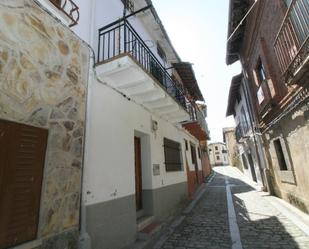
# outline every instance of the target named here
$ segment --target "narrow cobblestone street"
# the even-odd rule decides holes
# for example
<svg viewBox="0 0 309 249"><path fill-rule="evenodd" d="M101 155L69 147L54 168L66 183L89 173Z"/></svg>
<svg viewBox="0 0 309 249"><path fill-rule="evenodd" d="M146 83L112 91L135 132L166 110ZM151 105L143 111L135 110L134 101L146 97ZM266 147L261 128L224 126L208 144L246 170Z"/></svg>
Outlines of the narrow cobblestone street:
<svg viewBox="0 0 309 249"><path fill-rule="evenodd" d="M237 169L230 167L215 167L215 175L213 179L203 190L202 196L193 209L186 214L186 210L179 219L179 225L175 227L169 236L164 235L158 240L153 249L190 249L197 248L223 249L228 248L243 249L258 249L262 248L275 249L305 249L309 248L309 231L303 231L291 220L284 215L268 200L268 196L258 191L246 183L245 179ZM229 188L232 196L229 204ZM233 214L236 214L236 219L233 219Z"/></svg>

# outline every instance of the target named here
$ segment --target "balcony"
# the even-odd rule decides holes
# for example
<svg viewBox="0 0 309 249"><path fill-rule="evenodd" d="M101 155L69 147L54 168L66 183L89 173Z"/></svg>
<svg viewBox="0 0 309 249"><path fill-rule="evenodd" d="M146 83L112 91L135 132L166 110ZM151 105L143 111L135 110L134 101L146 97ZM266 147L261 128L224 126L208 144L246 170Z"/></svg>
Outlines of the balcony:
<svg viewBox="0 0 309 249"><path fill-rule="evenodd" d="M175 123L189 120L189 115L187 109L189 102L178 84L173 81L169 73L162 65L143 40L127 20L116 22L99 29L98 52L96 68L98 76L101 80L107 83L137 103L142 105L151 112L156 114L163 118Z"/></svg>
<svg viewBox="0 0 309 249"><path fill-rule="evenodd" d="M308 0L292 0L282 24L275 40L274 47L275 52L285 80L287 84L294 84L299 81L304 77L308 77L309 67L308 68L309 62L309 5Z"/></svg>
<svg viewBox="0 0 309 249"><path fill-rule="evenodd" d="M195 137L200 141L204 141L208 139L209 139L209 132L207 123L205 119L206 117L204 113L193 103L191 103L189 107L190 119L191 120L183 123L183 127L187 130Z"/></svg>
<svg viewBox="0 0 309 249"><path fill-rule="evenodd" d="M69 27L75 26L78 23L80 15L79 14L79 7L71 0L48 0L59 10L60 10L63 15L63 19L67 21Z"/></svg>

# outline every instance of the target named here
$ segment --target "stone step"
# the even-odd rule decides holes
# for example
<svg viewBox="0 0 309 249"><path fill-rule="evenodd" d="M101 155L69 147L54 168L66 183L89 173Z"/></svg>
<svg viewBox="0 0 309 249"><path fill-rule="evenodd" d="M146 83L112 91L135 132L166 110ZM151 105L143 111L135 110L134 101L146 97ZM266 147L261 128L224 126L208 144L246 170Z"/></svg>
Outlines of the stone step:
<svg viewBox="0 0 309 249"><path fill-rule="evenodd" d="M153 223L154 220L154 216L144 216L142 217L137 219L137 225L138 231L140 231L144 229L146 227L152 223Z"/></svg>
<svg viewBox="0 0 309 249"><path fill-rule="evenodd" d="M144 241L149 239L157 232L161 229L161 224L156 222L154 222L150 224L140 231L137 236L139 240L144 240Z"/></svg>

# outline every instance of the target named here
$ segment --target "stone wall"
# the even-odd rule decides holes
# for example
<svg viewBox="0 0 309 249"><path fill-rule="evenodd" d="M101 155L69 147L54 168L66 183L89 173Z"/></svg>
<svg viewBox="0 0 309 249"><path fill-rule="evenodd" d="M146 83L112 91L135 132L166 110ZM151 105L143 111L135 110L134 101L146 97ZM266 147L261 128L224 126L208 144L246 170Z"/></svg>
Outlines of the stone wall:
<svg viewBox="0 0 309 249"><path fill-rule="evenodd" d="M268 157L269 163L272 167L271 168L272 183L276 194L305 212L309 213L309 184L308 180L309 176L309 170L308 166L309 156L309 146L308 142L309 132L309 103L305 103L286 116L267 133L265 143L268 153ZM286 149L285 153L289 161L289 167L287 171L280 170L276 153L274 148L273 141L281 137L284 143L285 143Z"/></svg>
<svg viewBox="0 0 309 249"><path fill-rule="evenodd" d="M60 24L33 1L29 0L2 0L0 4L0 118L47 129L49 131L43 180L40 210L40 219L38 231L38 238L48 237L46 248L60 248L60 244L67 246L62 248L75 248L75 238L67 243L60 235L76 238L79 220L81 178L85 117L86 92L89 63L89 50L69 29Z"/></svg>

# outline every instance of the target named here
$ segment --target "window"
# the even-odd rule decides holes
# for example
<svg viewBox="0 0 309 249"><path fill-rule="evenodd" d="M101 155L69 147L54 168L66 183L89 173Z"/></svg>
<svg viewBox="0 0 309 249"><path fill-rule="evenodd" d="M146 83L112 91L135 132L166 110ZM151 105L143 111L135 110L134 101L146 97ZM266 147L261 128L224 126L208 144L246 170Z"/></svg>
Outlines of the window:
<svg viewBox="0 0 309 249"><path fill-rule="evenodd" d="M199 146L198 149L198 157L201 158L201 151Z"/></svg>
<svg viewBox="0 0 309 249"><path fill-rule="evenodd" d="M124 5L128 11L129 10L130 12L134 12L134 5L133 1L129 0L121 0Z"/></svg>
<svg viewBox="0 0 309 249"><path fill-rule="evenodd" d="M188 141L185 139L184 138L185 144L185 150L188 151Z"/></svg>
<svg viewBox="0 0 309 249"><path fill-rule="evenodd" d="M39 216L41 193L41 184L43 177L43 172L47 142L48 134L47 130L13 122L0 120L0 132L1 136L0 143L0 156L1 160L0 181L1 185L0 208L0 218L1 222L0 231L0 248L7 248L36 238L39 220Z"/></svg>
<svg viewBox="0 0 309 249"><path fill-rule="evenodd" d="M219 160L220 160L220 156L216 156L216 159Z"/></svg>
<svg viewBox="0 0 309 249"><path fill-rule="evenodd" d="M215 146L215 150L218 150L218 146Z"/></svg>
<svg viewBox="0 0 309 249"><path fill-rule="evenodd" d="M58 6L61 6L61 0L50 0L50 3L51 1L54 5Z"/></svg>
<svg viewBox="0 0 309 249"><path fill-rule="evenodd" d="M285 3L287 7L289 7L293 0L284 0Z"/></svg>
<svg viewBox="0 0 309 249"><path fill-rule="evenodd" d="M263 64L262 63L261 59L259 59L256 69L257 76L258 76L259 83L260 85L262 81L266 80L266 72Z"/></svg>
<svg viewBox="0 0 309 249"><path fill-rule="evenodd" d="M164 147L165 163L166 171L178 171L182 170L181 156L181 152L180 143L177 142L166 138L164 138Z"/></svg>
<svg viewBox="0 0 309 249"><path fill-rule="evenodd" d="M243 107L241 109L240 124L241 128L243 132L243 133L242 135L248 134L247 133L249 129L249 126L246 113Z"/></svg>
<svg viewBox="0 0 309 249"><path fill-rule="evenodd" d="M166 61L166 55L164 51L160 45L159 44L158 42L157 45L157 52L159 56L160 56L162 60Z"/></svg>
<svg viewBox="0 0 309 249"><path fill-rule="evenodd" d="M236 96L237 103L240 103L241 101L241 94L238 92Z"/></svg>
<svg viewBox="0 0 309 249"><path fill-rule="evenodd" d="M242 157L243 165L245 169L248 169L248 164L245 156L243 152Z"/></svg>
<svg viewBox="0 0 309 249"><path fill-rule="evenodd" d="M287 164L284 156L282 145L280 139L276 139L275 141L274 139L274 145L278 161L279 167L281 171L285 171L288 170Z"/></svg>

